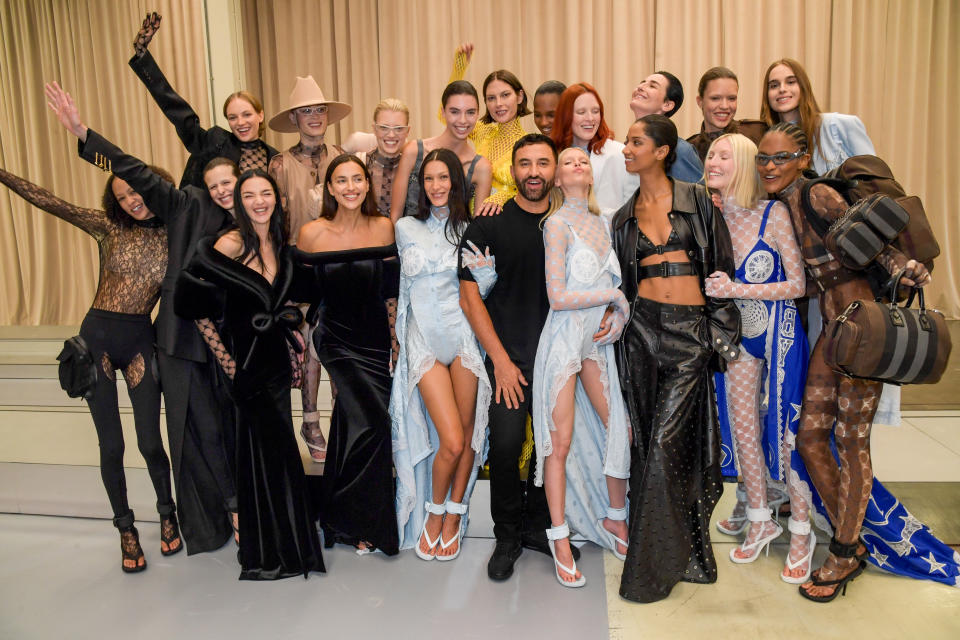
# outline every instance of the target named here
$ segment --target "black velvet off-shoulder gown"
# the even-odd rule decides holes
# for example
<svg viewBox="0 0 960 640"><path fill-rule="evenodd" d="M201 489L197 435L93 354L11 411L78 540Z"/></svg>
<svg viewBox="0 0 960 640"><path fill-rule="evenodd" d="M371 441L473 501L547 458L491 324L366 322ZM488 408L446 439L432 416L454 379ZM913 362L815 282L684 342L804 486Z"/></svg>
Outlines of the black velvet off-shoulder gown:
<svg viewBox="0 0 960 640"><path fill-rule="evenodd" d="M216 308L222 309L221 338L237 365L231 393L238 412L237 454L237 486L239 519L241 579L270 580L324 571L318 532L309 507L304 470L294 434L291 413L291 367L288 344L302 319L298 308L285 305L294 276L289 247L281 250L276 278L271 284L261 274L214 250L215 237L200 241L196 254L178 283L177 313L191 317L217 317Z"/></svg>
<svg viewBox="0 0 960 640"><path fill-rule="evenodd" d="M313 339L319 359L337 389L332 412L327 455L321 484L320 517L328 545L338 542L355 545L363 540L389 556L398 553L398 531L395 513L392 462L391 424L388 409L391 380L389 371L390 339L385 300L397 296L399 265L395 245L331 252L307 253L294 249L294 260L302 266L311 281L307 301L311 303L310 321L320 320Z"/></svg>

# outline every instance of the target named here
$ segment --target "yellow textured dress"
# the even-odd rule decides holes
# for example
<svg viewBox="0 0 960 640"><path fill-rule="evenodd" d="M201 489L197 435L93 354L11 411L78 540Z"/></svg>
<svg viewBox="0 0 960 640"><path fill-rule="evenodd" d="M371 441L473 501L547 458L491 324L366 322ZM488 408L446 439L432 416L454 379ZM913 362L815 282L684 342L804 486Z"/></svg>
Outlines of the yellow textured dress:
<svg viewBox="0 0 960 640"><path fill-rule="evenodd" d="M510 171L512 160L513 144L527 133L523 128L518 117L504 124L495 122L487 123L478 121L469 138L473 142L477 154L487 158L492 167L492 183L491 194L484 202L495 202L501 206L517 193L516 186ZM455 54L453 70L449 82L463 80L468 66L465 54L459 51Z"/></svg>

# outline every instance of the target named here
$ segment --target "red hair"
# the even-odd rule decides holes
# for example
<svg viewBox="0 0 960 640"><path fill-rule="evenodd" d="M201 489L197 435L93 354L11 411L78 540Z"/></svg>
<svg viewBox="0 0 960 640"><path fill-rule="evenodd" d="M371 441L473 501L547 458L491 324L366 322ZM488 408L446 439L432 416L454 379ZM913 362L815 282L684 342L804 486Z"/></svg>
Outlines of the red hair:
<svg viewBox="0 0 960 640"><path fill-rule="evenodd" d="M569 86L560 96L553 126L550 136L560 151L573 145L572 121L575 101L583 94L590 93L596 98L600 108L600 123L594 136L588 144L588 151L599 154L606 140L614 138L614 133L605 122L603 102L595 88L591 84L580 82Z"/></svg>

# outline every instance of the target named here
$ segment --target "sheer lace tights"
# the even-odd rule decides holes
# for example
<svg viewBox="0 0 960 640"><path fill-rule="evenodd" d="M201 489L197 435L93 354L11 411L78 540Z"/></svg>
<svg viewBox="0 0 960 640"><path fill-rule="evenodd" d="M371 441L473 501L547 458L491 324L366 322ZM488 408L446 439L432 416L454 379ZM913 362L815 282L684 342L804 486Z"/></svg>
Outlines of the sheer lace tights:
<svg viewBox="0 0 960 640"><path fill-rule="evenodd" d="M767 504L766 477L767 473L761 445L761 426L759 412L760 395L762 387L763 361L742 353L740 360L728 364L727 389L731 407L734 437L741 472L750 508L764 508ZM788 473L788 486L792 518L801 522L807 519L809 506L796 487L794 478ZM788 559L795 563L807 554L809 537L792 535ZM775 526L769 521L751 523L745 542L749 544L760 538L773 532ZM791 447L785 438L782 453L784 461L790 461ZM791 572L801 576L805 570L801 567Z"/></svg>
<svg viewBox="0 0 960 640"><path fill-rule="evenodd" d="M144 356L138 352L122 370L128 389L132 390L139 386L144 376L146 368L146 362ZM116 367L113 363L108 353L104 352L101 357L101 367L106 377L113 382L116 378L115 373Z"/></svg>

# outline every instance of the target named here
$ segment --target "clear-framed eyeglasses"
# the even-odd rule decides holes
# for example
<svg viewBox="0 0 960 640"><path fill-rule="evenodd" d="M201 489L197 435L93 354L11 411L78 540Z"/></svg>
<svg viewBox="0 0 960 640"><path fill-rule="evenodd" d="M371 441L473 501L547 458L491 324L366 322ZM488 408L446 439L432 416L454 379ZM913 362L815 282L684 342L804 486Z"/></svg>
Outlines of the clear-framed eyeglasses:
<svg viewBox="0 0 960 640"><path fill-rule="evenodd" d="M379 124L374 124L373 127L376 133L383 135L393 134L400 135L407 133L410 129L409 125L404 125L394 126Z"/></svg>
<svg viewBox="0 0 960 640"><path fill-rule="evenodd" d="M301 107L296 109L296 113L303 116L309 116L313 114L321 115L325 115L328 111L327 105L319 105L315 106L311 106Z"/></svg>

